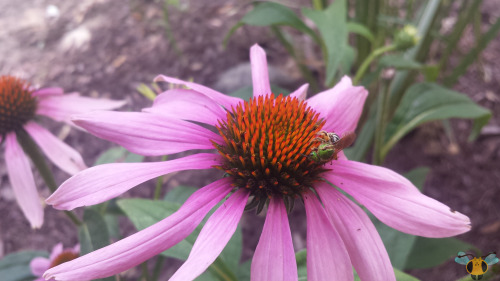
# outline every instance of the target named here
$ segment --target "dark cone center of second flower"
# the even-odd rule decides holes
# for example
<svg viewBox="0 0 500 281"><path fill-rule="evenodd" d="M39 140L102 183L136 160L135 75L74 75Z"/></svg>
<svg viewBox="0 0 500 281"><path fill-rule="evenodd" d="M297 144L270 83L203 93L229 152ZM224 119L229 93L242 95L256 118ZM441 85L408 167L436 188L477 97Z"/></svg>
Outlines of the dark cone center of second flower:
<svg viewBox="0 0 500 281"><path fill-rule="evenodd" d="M65 250L67 251L64 251L55 258L51 263L49 267L50 268L54 267L61 264L75 259L79 257L78 253L76 253L70 250Z"/></svg>
<svg viewBox="0 0 500 281"><path fill-rule="evenodd" d="M37 103L36 99L32 96L32 91L27 83L18 78L10 76L0 76L0 137L12 131L16 131L22 128L23 125L34 117L36 111Z"/></svg>
<svg viewBox="0 0 500 281"><path fill-rule="evenodd" d="M325 171L322 164L311 160L308 156L315 145L314 139L324 124L324 121L319 119L319 115L304 102L295 98L271 95L266 97L260 96L239 104L236 108L228 111L226 120L220 120L217 128L225 143L221 145L214 142L214 146L224 158L223 164L217 167L227 173L231 178L235 187L248 189L254 197L254 202L258 204L277 195L287 201L295 198L312 186L314 182L319 181L319 174Z"/></svg>

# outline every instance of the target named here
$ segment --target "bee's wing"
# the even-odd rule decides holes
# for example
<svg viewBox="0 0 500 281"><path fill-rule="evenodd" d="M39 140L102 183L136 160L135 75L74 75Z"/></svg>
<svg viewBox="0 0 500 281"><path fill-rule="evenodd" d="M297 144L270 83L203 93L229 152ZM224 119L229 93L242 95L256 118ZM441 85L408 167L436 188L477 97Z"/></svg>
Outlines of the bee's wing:
<svg viewBox="0 0 500 281"><path fill-rule="evenodd" d="M488 265L492 265L499 262L499 258L497 257L496 256L494 253L490 253L484 260Z"/></svg>
<svg viewBox="0 0 500 281"><path fill-rule="evenodd" d="M457 255L456 259L455 257L455 262L460 264L465 265L470 261L469 257L467 256L465 252L459 252Z"/></svg>
<svg viewBox="0 0 500 281"><path fill-rule="evenodd" d="M353 143L356 138L356 134L353 132L347 132L342 135L342 138L334 144L336 148L336 149L341 150L348 147Z"/></svg>

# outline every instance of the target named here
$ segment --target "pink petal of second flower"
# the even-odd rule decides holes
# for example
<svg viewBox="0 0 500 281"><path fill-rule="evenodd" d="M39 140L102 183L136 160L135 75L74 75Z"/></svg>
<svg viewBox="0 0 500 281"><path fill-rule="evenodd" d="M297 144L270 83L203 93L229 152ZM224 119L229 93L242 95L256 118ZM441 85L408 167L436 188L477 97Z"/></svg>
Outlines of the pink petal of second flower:
<svg viewBox="0 0 500 281"><path fill-rule="evenodd" d="M136 112L95 111L90 113L74 116L73 122L95 135L99 137L118 144L135 153L148 156L154 156L165 155L195 149L212 149L214 148L210 140L220 143L223 142L222 138L213 132L198 125L185 121L167 117L155 114Z"/></svg>
<svg viewBox="0 0 500 281"><path fill-rule="evenodd" d="M43 273L49 268L50 264L51 263L49 259L41 257L36 257L30 261L30 269L33 275L36 276L42 276Z"/></svg>
<svg viewBox="0 0 500 281"><path fill-rule="evenodd" d="M5 157L8 175L17 201L26 218L29 220L32 228L38 228L42 226L43 222L43 209L35 184L29 161L23 150L17 142L15 133L9 133L6 137Z"/></svg>
<svg viewBox="0 0 500 281"><path fill-rule="evenodd" d="M143 109L143 111L150 112L173 118L195 121L215 126L218 119L225 120L226 118L226 111L218 104L213 100L202 94L192 90L182 89L172 89L174 90L169 90L157 96L152 107L150 108Z"/></svg>
<svg viewBox="0 0 500 281"><path fill-rule="evenodd" d="M63 252L63 244L61 243L57 243L53 248L49 258L51 262L60 254Z"/></svg>
<svg viewBox="0 0 500 281"><path fill-rule="evenodd" d="M252 75L253 95L255 97L262 95L265 96L271 94L271 89L269 79L267 60L265 51L258 45L256 44L251 47L250 52L250 58Z"/></svg>
<svg viewBox="0 0 500 281"><path fill-rule="evenodd" d="M49 131L33 122L28 122L24 127L48 158L61 169L70 174L73 175L82 170L87 168L80 154L75 150L50 133Z"/></svg>
<svg viewBox="0 0 500 281"><path fill-rule="evenodd" d="M153 81L162 81L174 84L183 85L205 95L224 107L229 110L232 106L236 106L239 103L243 101L242 99L225 95L219 92L202 85L196 83L184 81L179 79L162 75L158 75Z"/></svg>
<svg viewBox="0 0 500 281"><path fill-rule="evenodd" d="M63 121L71 124L70 117L75 114L80 114L97 110L109 110L121 107L127 102L123 101L118 101L106 99L98 99L86 97L82 97L77 93L71 93L73 94L57 95L52 95L40 97L38 103L37 114L45 115L57 121Z"/></svg>
<svg viewBox="0 0 500 281"><path fill-rule="evenodd" d="M195 192L178 211L161 221L137 233L110 245L73 260L47 270L44 274L44 278L48 279L53 278L56 280L65 280L69 281L76 280L84 281L107 277L116 274L133 267L173 246L181 241L189 235L196 227L210 210L233 189L228 179L221 179Z"/></svg>
<svg viewBox="0 0 500 281"><path fill-rule="evenodd" d="M77 207L97 204L118 196L139 184L156 177L173 172L185 170L202 169L209 169L214 165L220 164L220 156L213 154L196 154L189 156L173 160L160 162L140 163L114 163L95 166L80 172L63 183L46 201L50 205L57 209L71 210Z"/></svg>
<svg viewBox="0 0 500 281"><path fill-rule="evenodd" d="M44 97L54 95L63 95L64 93L63 89L54 87L55 88L44 88L34 91L32 94L33 97Z"/></svg>
<svg viewBox="0 0 500 281"><path fill-rule="evenodd" d="M387 252L383 243L374 225L364 211L354 203L330 185L325 183L314 186L324 205L335 228L339 233L349 253L350 259L358 274L361 280L386 281L396 280L393 268Z"/></svg>
<svg viewBox="0 0 500 281"><path fill-rule="evenodd" d="M307 273L309 281L336 280L344 280L349 281L354 279L352 268L347 250L339 234L330 222L325 210L317 198L315 194L310 191L302 196L306 208L307 226Z"/></svg>
<svg viewBox="0 0 500 281"><path fill-rule="evenodd" d="M452 210L447 206L438 201L424 195L404 177L388 169L381 167L353 161L347 161L337 160L331 167L333 171L322 174L326 179L345 191L370 210L376 217L389 226L406 233L421 236L435 238L454 236L470 230L470 221L468 217L458 212Z"/></svg>
<svg viewBox="0 0 500 281"><path fill-rule="evenodd" d="M270 201L263 229L256 249L252 260L251 269L251 281L289 281L298 280L298 276L296 262L286 209L282 199L274 198Z"/></svg>
<svg viewBox="0 0 500 281"><path fill-rule="evenodd" d="M340 135L346 132L355 131L359 118L360 118L365 100L368 94L367 90L361 86L354 87L349 77L344 77L335 87L326 91L320 93L307 100L308 105L320 113L320 116L326 120L323 130L334 132Z"/></svg>
<svg viewBox="0 0 500 281"><path fill-rule="evenodd" d="M188 258L185 262L169 280L171 281L178 280L178 281L193 280L205 271L214 261L222 251L234 233L242 214L249 195L249 193L242 189L240 189L232 195L212 214L201 231L190 253Z"/></svg>

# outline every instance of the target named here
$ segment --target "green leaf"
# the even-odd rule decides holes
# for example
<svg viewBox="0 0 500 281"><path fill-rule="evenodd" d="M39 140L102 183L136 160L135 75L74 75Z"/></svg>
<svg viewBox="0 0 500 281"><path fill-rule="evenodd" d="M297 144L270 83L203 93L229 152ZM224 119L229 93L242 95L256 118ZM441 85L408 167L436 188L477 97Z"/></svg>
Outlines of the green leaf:
<svg viewBox="0 0 500 281"><path fill-rule="evenodd" d="M287 7L277 3L271 2L264 2L266 3L261 3L255 6L255 8L248 13L242 18L241 22L249 25L258 26L286 25L296 28L298 30L308 34L316 40L317 36L312 29L309 28L293 11Z"/></svg>
<svg viewBox="0 0 500 281"><path fill-rule="evenodd" d="M103 164L119 162L141 162L144 158L144 156L138 155L130 152L125 149L126 148L120 147L113 147L103 152L98 158L94 164L94 166Z"/></svg>
<svg viewBox="0 0 500 281"><path fill-rule="evenodd" d="M108 228L104 219L102 215L98 212L90 208L86 208L84 212L83 219L83 224L79 226L79 231L78 229L80 244L80 255L84 255L88 253L101 248L108 245L110 241L109 238Z"/></svg>
<svg viewBox="0 0 500 281"><path fill-rule="evenodd" d="M372 216L372 219L377 230L380 235L388 253L394 268L405 269L406 264L418 236L415 236L403 233L387 226ZM409 180L416 186L421 189L423 188L423 184L429 170L427 167L419 167L405 174L405 177Z"/></svg>
<svg viewBox="0 0 500 281"><path fill-rule="evenodd" d="M465 95L443 87L433 83L420 83L414 85L408 89L396 111L394 117L388 125L386 135L387 141L382 150L382 154L386 155L391 148L405 135L418 126L426 122L437 120L442 120L452 118L459 118L474 119L474 123L473 130L470 136L470 140L474 139L479 133L481 128L487 123L491 116L491 112L483 107L477 105Z"/></svg>
<svg viewBox="0 0 500 281"><path fill-rule="evenodd" d="M344 0L336 0L329 7L324 10L320 11L306 8L302 10L303 14L314 22L318 28L324 42L325 46L321 46L326 50L326 78L325 85L333 84L336 72L346 49L348 36L347 22L346 1Z"/></svg>
<svg viewBox="0 0 500 281"><path fill-rule="evenodd" d="M349 148L343 150L348 159L356 161L363 161L366 154L371 147L375 132L375 118L369 118L365 123L356 139L355 145Z"/></svg>
<svg viewBox="0 0 500 281"><path fill-rule="evenodd" d="M180 204L181 204L187 200L196 190L199 190L197 188L188 186L176 186L178 187L172 189L167 192L164 198L165 201L174 202Z"/></svg>
<svg viewBox="0 0 500 281"><path fill-rule="evenodd" d="M352 33L357 34L362 36L368 40L373 43L375 39L373 34L365 25L355 22L348 22L347 25L347 29L349 33Z"/></svg>
<svg viewBox="0 0 500 281"><path fill-rule="evenodd" d="M306 249L305 249L296 253L296 257L298 274L298 280L307 280L307 253ZM395 277L396 275L396 280L401 281L418 281L418 279L399 270L395 268L394 267ZM356 271L353 268L354 281L361 281Z"/></svg>
<svg viewBox="0 0 500 281"><path fill-rule="evenodd" d="M431 238L417 237L410 255L405 265L405 269L430 268L438 265L453 258L460 251L466 251L475 247L470 244L466 243L454 238L434 239Z"/></svg>
<svg viewBox="0 0 500 281"><path fill-rule="evenodd" d="M36 257L41 257L48 258L50 254L44 251L21 251L14 253L10 254L4 257L0 261L0 276L2 281L15 281L34 280L36 277L31 273L30 264L31 260Z"/></svg>
<svg viewBox="0 0 500 281"><path fill-rule="evenodd" d="M418 281L420 280L416 278L399 270L395 268L394 269L395 276L397 281ZM361 280L357 274L357 273L354 269L354 281L361 281Z"/></svg>
<svg viewBox="0 0 500 281"><path fill-rule="evenodd" d="M296 253L295 257L296 257L297 266L298 276L298 280L307 280L307 250L305 249L302 250Z"/></svg>
<svg viewBox="0 0 500 281"><path fill-rule="evenodd" d="M414 244L417 238L417 236L406 234L389 227L384 224L377 219L373 219L374 224L377 230L381 237L386 249L388 253L393 267L401 270L405 269L406 263L409 258Z"/></svg>
<svg viewBox="0 0 500 281"><path fill-rule="evenodd" d="M397 281L418 281L420 280L416 278L397 269L394 269L395 274L396 278Z"/></svg>
<svg viewBox="0 0 500 281"><path fill-rule="evenodd" d="M123 199L118 201L118 204L132 222L137 229L141 230L169 216L178 210L186 198L198 189L181 186L170 191L165 198L166 201L155 201L143 199ZM237 268L240 260L242 244L242 238L241 229L239 226L219 257L209 268L210 272L217 277L224 276L231 278L235 275L230 269ZM202 222L188 237L176 245L162 253L164 256L176 258L182 260L186 260L205 222Z"/></svg>
<svg viewBox="0 0 500 281"><path fill-rule="evenodd" d="M427 175L429 173L430 169L429 167L418 167L416 168L415 168L409 172L407 172L404 176L409 180L422 192Z"/></svg>
<svg viewBox="0 0 500 281"><path fill-rule="evenodd" d="M434 82L438 79L439 75L441 72L438 65L426 65L426 66L422 68L422 72L424 75L426 83L427 82Z"/></svg>
<svg viewBox="0 0 500 281"><path fill-rule="evenodd" d="M413 60L414 59L407 58L400 54L394 55L396 54L387 54L389 55L385 55L379 60L379 64L383 66L384 67L393 67L397 69L418 69L422 67L422 64L419 63Z"/></svg>

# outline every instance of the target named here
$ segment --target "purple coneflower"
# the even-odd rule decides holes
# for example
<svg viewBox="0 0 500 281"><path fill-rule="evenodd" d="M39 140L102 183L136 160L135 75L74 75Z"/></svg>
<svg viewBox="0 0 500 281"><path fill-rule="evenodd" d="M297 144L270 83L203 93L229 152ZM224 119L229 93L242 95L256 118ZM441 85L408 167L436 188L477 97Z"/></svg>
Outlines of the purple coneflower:
<svg viewBox="0 0 500 281"><path fill-rule="evenodd" d="M52 251L48 259L43 257L36 257L30 261L30 268L33 275L39 277L33 281L43 281L47 280L42 277L44 272L50 268L54 267L65 262L75 259L79 257L80 248L79 244L72 248L64 249L62 243L58 243L57 245L53 247Z"/></svg>
<svg viewBox="0 0 500 281"><path fill-rule="evenodd" d="M60 140L47 130L34 122L37 114L47 116L57 121L63 121L71 124L70 115L83 113L94 110L114 109L123 105L123 101L114 101L102 99L94 99L80 96L76 93L64 94L62 88L47 88L35 90L24 81L18 78L10 76L0 76L0 144L5 142L5 160L9 177L16 199L24 214L33 228L39 228L43 223L43 208L35 184L29 161L17 140L17 134L24 130L29 134L44 153L54 164L64 171L72 175L86 168L81 155L75 150Z"/></svg>
<svg viewBox="0 0 500 281"><path fill-rule="evenodd" d="M417 188L402 176L386 168L347 160L341 152L337 160L315 161L310 153L318 150L318 137L321 131L334 132L340 136L355 129L368 92L362 87L353 87L350 79L345 77L336 86L305 101L307 84L286 97L271 95L265 51L255 44L250 51L254 97L249 101L227 96L201 85L160 75L157 80L181 85L191 88L169 90L157 97L152 107L141 113L113 112L96 112L79 116L73 121L99 137L118 143L134 153L155 156L195 149L216 149L217 153L200 153L165 162L107 164L84 170L65 182L46 202L59 209L72 209L76 207L96 204L117 196L142 182L164 174L182 170L218 168L230 175L202 188L193 194L176 213L137 233L106 247L47 271L43 276L60 280L86 280L113 275L130 268L173 246L189 235L212 208L229 194L227 199L208 220L198 237L187 260L169 280L192 280L205 271L221 252L234 232L246 205L261 207L267 205L267 214L263 230L252 261L251 280L297 280L297 269L286 209L298 198L304 201L307 217L307 264L308 280L353 280L352 265L363 280L395 280L393 269L381 239L366 213L327 181L349 194L387 225L407 233L429 237L445 237L459 234L470 230L469 218L420 193ZM217 134L190 121L205 123L216 128Z"/></svg>

